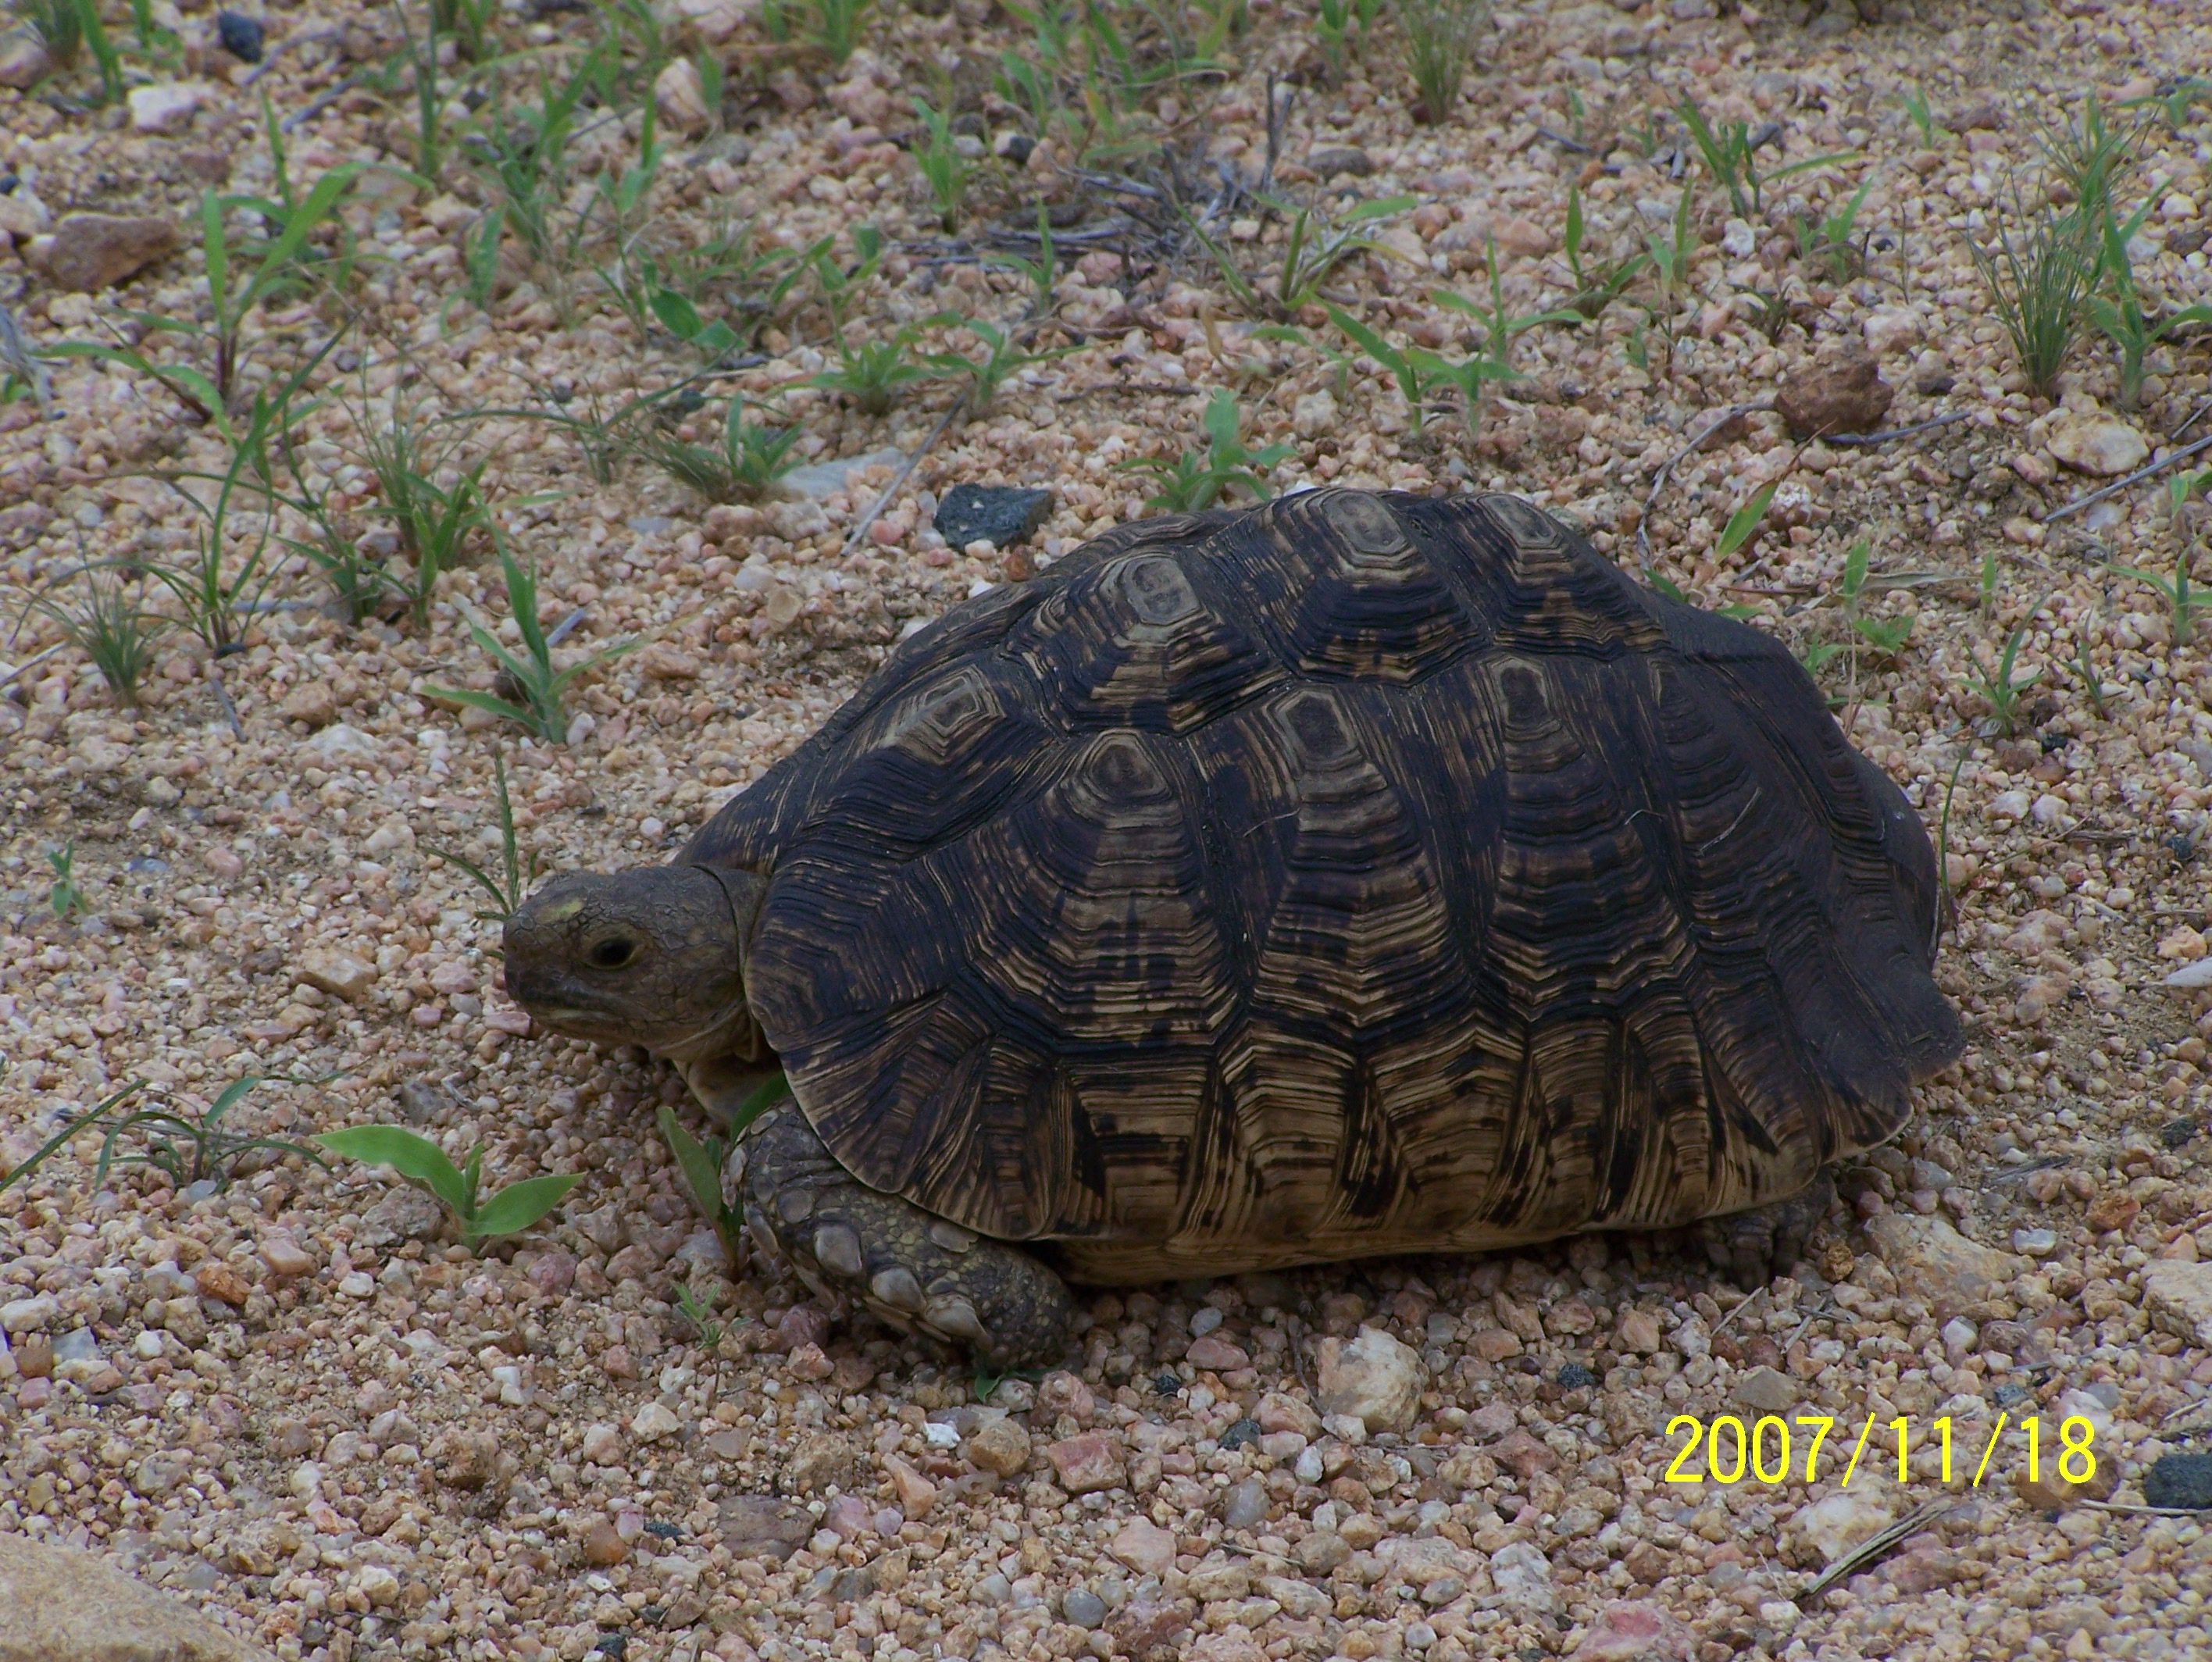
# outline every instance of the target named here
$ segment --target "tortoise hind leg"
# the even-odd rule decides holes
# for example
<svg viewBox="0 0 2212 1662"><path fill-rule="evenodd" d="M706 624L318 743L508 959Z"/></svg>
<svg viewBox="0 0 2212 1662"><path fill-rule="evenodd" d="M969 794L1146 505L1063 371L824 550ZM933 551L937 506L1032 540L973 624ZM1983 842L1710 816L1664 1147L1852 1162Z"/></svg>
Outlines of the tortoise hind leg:
<svg viewBox="0 0 2212 1662"><path fill-rule="evenodd" d="M1807 1189L1778 1203L1707 1221L1704 1227L1707 1252L1716 1267L1730 1274L1738 1285L1750 1291L1787 1272L1802 1258L1815 1229L1836 1204L1837 1193L1830 1168L1822 1168Z"/></svg>
<svg viewBox="0 0 2212 1662"><path fill-rule="evenodd" d="M864 1186L842 1168L794 1103L786 1103L761 1115L732 1149L723 1172L726 1204L740 1210L755 1240L785 1259L818 1293L843 1292L896 1326L968 1349L989 1367L1006 1368L1057 1362L1071 1344L1073 1309L1068 1289L1056 1273L1029 1253L964 1229L900 1198Z"/></svg>

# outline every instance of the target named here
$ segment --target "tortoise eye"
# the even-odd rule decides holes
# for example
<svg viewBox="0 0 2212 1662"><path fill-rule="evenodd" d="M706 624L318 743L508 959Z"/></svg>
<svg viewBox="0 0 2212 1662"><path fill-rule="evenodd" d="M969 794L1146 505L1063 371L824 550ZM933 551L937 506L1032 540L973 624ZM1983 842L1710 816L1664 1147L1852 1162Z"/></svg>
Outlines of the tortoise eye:
<svg viewBox="0 0 2212 1662"><path fill-rule="evenodd" d="M637 955L638 948L635 942L625 937L610 937L597 943L588 952L588 960L594 967L605 969L619 969L632 962Z"/></svg>

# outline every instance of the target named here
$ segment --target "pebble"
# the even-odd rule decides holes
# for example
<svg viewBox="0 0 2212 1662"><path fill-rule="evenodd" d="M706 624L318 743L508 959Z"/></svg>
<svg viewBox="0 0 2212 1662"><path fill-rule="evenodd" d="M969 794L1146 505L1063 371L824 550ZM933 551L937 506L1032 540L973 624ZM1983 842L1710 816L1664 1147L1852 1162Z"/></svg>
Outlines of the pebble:
<svg viewBox="0 0 2212 1662"><path fill-rule="evenodd" d="M1161 1575L1172 1566L1178 1548L1175 1534L1139 1516L1123 1524L1109 1540L1108 1550L1114 1557L1139 1574Z"/></svg>
<svg viewBox="0 0 2212 1662"><path fill-rule="evenodd" d="M609 1568L626 1562L632 1549L611 1520L601 1516L594 1519L586 1525L580 1542L580 1550L586 1562L598 1568Z"/></svg>
<svg viewBox="0 0 2212 1662"><path fill-rule="evenodd" d="M1941 1218L1886 1211L1867 1222L1867 1234L1907 1295L1923 1300L1944 1319L1987 1299L1996 1288L2008 1282L2020 1266L2015 1257L1968 1240Z"/></svg>
<svg viewBox="0 0 2212 1662"><path fill-rule="evenodd" d="M1418 1412L1428 1375L1418 1354L1382 1329L1364 1326L1350 1342L1329 1335L1320 1341L1316 1357L1316 1398L1324 1415L1342 1414L1359 1421L1368 1432L1409 1430Z"/></svg>
<svg viewBox="0 0 2212 1662"><path fill-rule="evenodd" d="M238 12L226 9L218 12L216 21L218 42L223 50L242 63L258 64L263 61L264 52L264 25L257 19Z"/></svg>
<svg viewBox="0 0 2212 1662"><path fill-rule="evenodd" d="M2144 1302L2150 1319L2158 1328L2203 1348L2212 1349L2212 1264L2161 1258L2142 1265L2141 1275Z"/></svg>
<svg viewBox="0 0 2212 1662"><path fill-rule="evenodd" d="M1607 1604L1571 1655L1571 1662L1692 1662L1698 1652L1696 1634L1662 1604L1655 1600L1615 1601Z"/></svg>
<svg viewBox="0 0 2212 1662"><path fill-rule="evenodd" d="M1048 1444L1044 1451L1062 1487L1073 1495L1119 1487L1126 1482L1127 1468L1120 1440L1103 1432L1091 1432Z"/></svg>
<svg viewBox="0 0 2212 1662"><path fill-rule="evenodd" d="M2161 1456L2143 1474L2142 1481L2145 1503L2152 1507L2212 1510L2212 1453L2170 1453Z"/></svg>
<svg viewBox="0 0 2212 1662"><path fill-rule="evenodd" d="M2039 1259L2050 1257L2057 1250L2057 1236L2051 1228L2037 1227L2032 1228L2024 1227L2014 1230L2012 1239L2014 1250L2028 1257Z"/></svg>
<svg viewBox="0 0 2212 1662"><path fill-rule="evenodd" d="M0 1533L0 1611L7 1612L0 1638L0 1655L26 1662L269 1662L268 1653L219 1629L182 1601L125 1574L107 1556Z"/></svg>
<svg viewBox="0 0 2212 1662"><path fill-rule="evenodd" d="M633 1417L629 1428L631 1435L640 1441L648 1443L677 1435L682 1428L682 1422L678 1416L666 1406L656 1401L645 1404Z"/></svg>
<svg viewBox="0 0 2212 1662"><path fill-rule="evenodd" d="M1895 1515L1893 1509L1865 1488L1856 1486L1837 1491L1796 1510L1790 1526L1825 1564L1833 1562L1861 1542L1887 1526Z"/></svg>
<svg viewBox="0 0 2212 1662"><path fill-rule="evenodd" d="M881 467L895 473L908 459L901 451L886 448L860 456L802 465L782 475L768 488L767 495L773 501L791 504L824 502L839 493L848 491L850 476L866 469ZM827 529L828 520L817 515L820 529Z"/></svg>
<svg viewBox="0 0 2212 1662"><path fill-rule="evenodd" d="M127 216L81 212L62 219L43 261L45 274L58 288L88 293L100 291L121 282L173 252L179 243L179 227L167 218L143 215Z"/></svg>
<svg viewBox="0 0 2212 1662"><path fill-rule="evenodd" d="M1062 1618L1079 1629L1095 1630L1103 1624L1108 1612L1104 1601L1088 1587L1078 1586L1063 1594L1060 1605Z"/></svg>
<svg viewBox="0 0 2212 1662"><path fill-rule="evenodd" d="M131 124L135 131L149 134L172 134L187 126L200 106L203 95L199 88L181 85L152 85L131 88L127 96Z"/></svg>
<svg viewBox="0 0 2212 1662"><path fill-rule="evenodd" d="M963 1450L970 1462L981 1469L1002 1477L1012 1477L1025 1469L1031 1454L1031 1441L1028 1432L1011 1417L1001 1417L983 1422L968 1438Z"/></svg>
<svg viewBox="0 0 2212 1662"><path fill-rule="evenodd" d="M1881 379L1877 362L1864 351L1849 350L1835 359L1809 367L1790 376L1776 396L1776 405L1793 436L1806 440L1828 434L1858 434L1877 430L1893 398L1893 390Z"/></svg>
<svg viewBox="0 0 2212 1662"><path fill-rule="evenodd" d="M2051 453L2061 464L2092 476L2110 476L2128 473L2141 465L2149 454L2149 446L2141 433L2128 423L2106 416L2065 411L2052 422L2045 443Z"/></svg>
<svg viewBox="0 0 2212 1662"><path fill-rule="evenodd" d="M1230 1490L1222 1512L1224 1524L1231 1530L1253 1530L1267 1521L1273 1510L1272 1501L1265 1483L1256 1477L1235 1484Z"/></svg>
<svg viewBox="0 0 2212 1662"><path fill-rule="evenodd" d="M933 519L933 527L952 548L966 549L971 543L982 542L1003 550L1029 540L1049 516L1054 505L1054 494L1049 488L988 486L964 483L953 486L941 500Z"/></svg>
<svg viewBox="0 0 2212 1662"><path fill-rule="evenodd" d="M1508 1609L1524 1617L1547 1616L1555 1608L1556 1598L1549 1561L1540 1549L1528 1543L1515 1540L1491 1553L1489 1563L1491 1575L1498 1596Z"/></svg>

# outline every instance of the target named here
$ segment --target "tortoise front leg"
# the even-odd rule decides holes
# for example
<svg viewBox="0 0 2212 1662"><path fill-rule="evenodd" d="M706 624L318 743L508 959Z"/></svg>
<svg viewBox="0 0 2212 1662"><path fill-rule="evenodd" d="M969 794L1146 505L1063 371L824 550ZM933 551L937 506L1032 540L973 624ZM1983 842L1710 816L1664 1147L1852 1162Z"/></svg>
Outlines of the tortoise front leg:
<svg viewBox="0 0 2212 1662"><path fill-rule="evenodd" d="M742 1210L749 1231L763 1247L784 1258L810 1286L825 1295L841 1289L897 1327L964 1347L991 1368L1004 1369L1057 1362L1072 1342L1073 1302L1060 1276L1026 1251L980 1235L859 1181L841 1167L795 1104L785 1103L762 1114L732 1150L722 1172L725 1204Z"/></svg>

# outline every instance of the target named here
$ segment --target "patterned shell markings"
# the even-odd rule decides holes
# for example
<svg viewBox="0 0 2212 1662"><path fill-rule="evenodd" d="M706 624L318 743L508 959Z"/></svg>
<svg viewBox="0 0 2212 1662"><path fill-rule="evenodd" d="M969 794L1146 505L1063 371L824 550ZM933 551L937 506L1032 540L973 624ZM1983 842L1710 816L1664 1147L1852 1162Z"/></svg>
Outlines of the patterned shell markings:
<svg viewBox="0 0 2212 1662"><path fill-rule="evenodd" d="M990 1234L1060 1240L1073 1271L1098 1277L1533 1240L1581 1228L1668 1224L1790 1193L1826 1158L1877 1142L1904 1119L1909 1084L1956 1053L1956 1022L1926 973L1935 880L1925 835L1894 786L1850 750L1796 664L1755 631L1650 597L1550 519L1511 497L1441 501L1331 491L1115 533L1032 583L971 603L906 645L823 732L716 816L683 857L773 869L747 985L810 1118L856 1175Z"/></svg>

